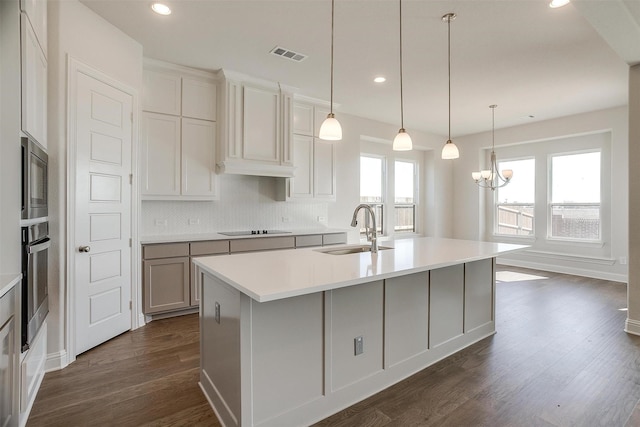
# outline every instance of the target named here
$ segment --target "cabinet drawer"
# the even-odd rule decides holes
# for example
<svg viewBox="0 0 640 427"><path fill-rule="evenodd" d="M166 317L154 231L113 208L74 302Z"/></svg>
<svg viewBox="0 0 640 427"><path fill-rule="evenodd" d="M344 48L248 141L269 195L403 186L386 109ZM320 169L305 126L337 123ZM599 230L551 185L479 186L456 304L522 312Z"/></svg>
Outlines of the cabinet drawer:
<svg viewBox="0 0 640 427"><path fill-rule="evenodd" d="M171 243L169 244L163 244L143 245L143 258L146 259L162 258L184 256L189 256L189 243Z"/></svg>
<svg viewBox="0 0 640 427"><path fill-rule="evenodd" d="M228 239L223 241L215 241L193 242L192 241L191 246L190 255L208 255L229 253L230 246Z"/></svg>
<svg viewBox="0 0 640 427"><path fill-rule="evenodd" d="M304 236L296 236L296 248L315 246L322 246L323 242L323 235L308 235Z"/></svg>
<svg viewBox="0 0 640 427"><path fill-rule="evenodd" d="M259 238L232 240L230 244L231 253L240 252L254 251L278 249L286 249L295 247L295 237L291 236L292 237L281 237Z"/></svg>
<svg viewBox="0 0 640 427"><path fill-rule="evenodd" d="M345 244L347 243L347 237L346 233L337 233L333 234L327 234L323 235L323 245Z"/></svg>

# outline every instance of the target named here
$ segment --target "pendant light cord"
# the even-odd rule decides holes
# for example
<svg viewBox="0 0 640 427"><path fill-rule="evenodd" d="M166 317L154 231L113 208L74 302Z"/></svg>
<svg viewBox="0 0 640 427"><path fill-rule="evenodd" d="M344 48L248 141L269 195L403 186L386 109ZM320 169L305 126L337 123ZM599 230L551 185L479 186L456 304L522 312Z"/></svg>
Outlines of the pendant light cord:
<svg viewBox="0 0 640 427"><path fill-rule="evenodd" d="M450 30L451 16L447 17L448 33L448 105L448 140L451 141L451 62L450 47L451 43L450 38Z"/></svg>
<svg viewBox="0 0 640 427"><path fill-rule="evenodd" d="M400 47L399 51L400 65L400 87L401 109L401 129L405 130L404 129L403 118L403 67L402 44L402 0L399 0L399 12L400 16L399 23L400 35L399 33Z"/></svg>
<svg viewBox="0 0 640 427"><path fill-rule="evenodd" d="M330 83L331 88L330 93L330 112L333 116L333 93L334 77L333 73L334 63L333 65L334 59L334 4L335 0L332 0L331 33L331 60Z"/></svg>

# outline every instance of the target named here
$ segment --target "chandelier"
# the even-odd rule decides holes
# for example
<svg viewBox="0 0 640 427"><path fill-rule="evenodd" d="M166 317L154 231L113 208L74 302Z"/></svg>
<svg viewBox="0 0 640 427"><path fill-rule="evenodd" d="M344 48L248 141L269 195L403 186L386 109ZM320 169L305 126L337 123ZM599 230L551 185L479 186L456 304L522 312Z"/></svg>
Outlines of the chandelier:
<svg viewBox="0 0 640 427"><path fill-rule="evenodd" d="M500 173L498 169L495 151L494 152L495 138L495 109L498 105L490 105L489 107L492 111L492 149L490 158L491 160L490 169L484 170L477 172L472 172L472 178L479 187L484 188L489 188L493 191L497 188L503 187L508 184L513 176L513 170L509 169L505 169Z"/></svg>

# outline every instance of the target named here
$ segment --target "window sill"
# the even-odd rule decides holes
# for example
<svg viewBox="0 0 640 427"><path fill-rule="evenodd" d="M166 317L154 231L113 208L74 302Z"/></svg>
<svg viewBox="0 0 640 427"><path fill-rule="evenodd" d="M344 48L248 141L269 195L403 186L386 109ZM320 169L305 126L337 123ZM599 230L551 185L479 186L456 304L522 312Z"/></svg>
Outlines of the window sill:
<svg viewBox="0 0 640 427"><path fill-rule="evenodd" d="M604 241L583 240L558 238L546 237L546 242L552 245L564 245L582 247L602 248L605 244Z"/></svg>
<svg viewBox="0 0 640 427"><path fill-rule="evenodd" d="M517 236L505 235L501 235L493 234L493 240L498 242L511 243L528 243L533 244L536 240L535 236Z"/></svg>

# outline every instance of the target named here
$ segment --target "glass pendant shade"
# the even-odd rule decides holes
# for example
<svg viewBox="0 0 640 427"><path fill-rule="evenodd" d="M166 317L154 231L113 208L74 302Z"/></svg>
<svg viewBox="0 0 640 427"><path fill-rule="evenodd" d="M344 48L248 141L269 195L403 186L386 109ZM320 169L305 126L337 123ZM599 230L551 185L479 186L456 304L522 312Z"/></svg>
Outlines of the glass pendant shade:
<svg viewBox="0 0 640 427"><path fill-rule="evenodd" d="M409 135L405 130L401 128L398 133L394 139L393 144L393 151L407 151L412 150L412 141Z"/></svg>
<svg viewBox="0 0 640 427"><path fill-rule="evenodd" d="M441 158L445 160L454 159L460 158L459 157L459 151L456 145L450 140L448 140L442 149Z"/></svg>
<svg viewBox="0 0 640 427"><path fill-rule="evenodd" d="M472 180L473 178L476 182L480 180L481 178L481 172L472 172Z"/></svg>
<svg viewBox="0 0 640 427"><path fill-rule="evenodd" d="M339 120L335 119L334 114L330 113L321 125L319 133L319 138L325 140L329 140L336 141L342 139L342 129Z"/></svg>
<svg viewBox="0 0 640 427"><path fill-rule="evenodd" d="M502 171L502 176L507 180L511 179L513 175L513 170L509 169L506 169Z"/></svg>

